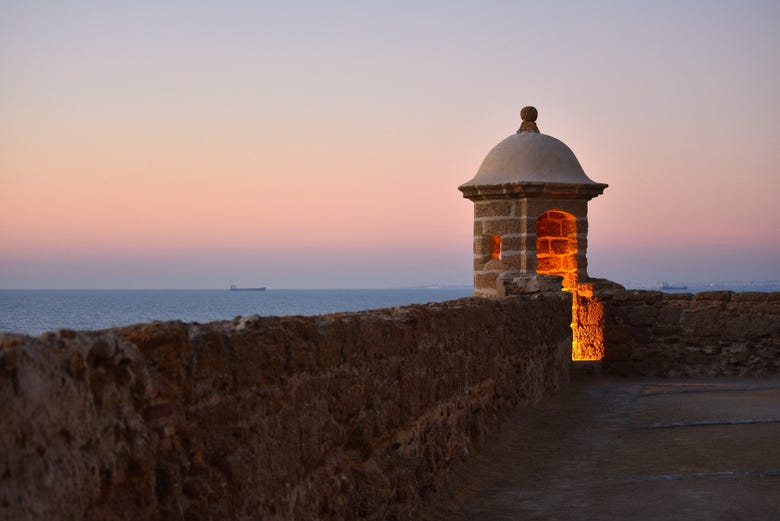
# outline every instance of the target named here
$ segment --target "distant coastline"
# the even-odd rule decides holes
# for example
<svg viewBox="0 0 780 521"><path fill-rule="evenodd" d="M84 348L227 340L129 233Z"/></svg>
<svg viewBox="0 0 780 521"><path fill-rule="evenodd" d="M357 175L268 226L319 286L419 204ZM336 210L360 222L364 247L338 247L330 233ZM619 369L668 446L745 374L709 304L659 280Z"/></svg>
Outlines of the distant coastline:
<svg viewBox="0 0 780 521"><path fill-rule="evenodd" d="M698 281L694 282L680 281L669 282L667 287L663 287L660 283L648 284L650 283L633 283L630 281L619 282L628 289L654 290L675 293L699 293L709 291L759 292L776 292L780 291L780 280L756 280L754 281L728 281L706 282Z"/></svg>

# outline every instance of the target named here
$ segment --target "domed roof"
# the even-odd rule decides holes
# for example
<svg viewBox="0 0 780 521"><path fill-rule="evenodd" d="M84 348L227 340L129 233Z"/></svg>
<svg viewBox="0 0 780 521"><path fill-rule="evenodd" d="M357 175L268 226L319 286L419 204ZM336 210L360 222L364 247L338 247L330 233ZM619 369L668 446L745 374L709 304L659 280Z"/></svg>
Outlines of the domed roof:
<svg viewBox="0 0 780 521"><path fill-rule="evenodd" d="M524 121L518 133L510 136L499 143L487 154L474 178L460 186L460 190L479 187L512 184L535 184L594 185L601 186L603 191L606 186L591 180L585 173L571 149L561 141L551 136L539 133L535 123L536 110L527 106L522 112ZM533 109L529 116L529 109Z"/></svg>

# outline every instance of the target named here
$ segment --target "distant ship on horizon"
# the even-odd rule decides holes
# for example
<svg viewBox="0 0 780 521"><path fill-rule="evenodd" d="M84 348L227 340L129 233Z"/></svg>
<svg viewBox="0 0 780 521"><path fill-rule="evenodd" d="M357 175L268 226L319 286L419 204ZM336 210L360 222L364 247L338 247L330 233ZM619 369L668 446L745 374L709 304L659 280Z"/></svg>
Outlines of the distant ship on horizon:
<svg viewBox="0 0 780 521"><path fill-rule="evenodd" d="M659 290L684 290L688 288L688 286L684 285L673 285L667 282L660 282L658 286Z"/></svg>
<svg viewBox="0 0 780 521"><path fill-rule="evenodd" d="M233 284L229 287L230 292L231 291L265 291L267 287L238 287L237 285Z"/></svg>

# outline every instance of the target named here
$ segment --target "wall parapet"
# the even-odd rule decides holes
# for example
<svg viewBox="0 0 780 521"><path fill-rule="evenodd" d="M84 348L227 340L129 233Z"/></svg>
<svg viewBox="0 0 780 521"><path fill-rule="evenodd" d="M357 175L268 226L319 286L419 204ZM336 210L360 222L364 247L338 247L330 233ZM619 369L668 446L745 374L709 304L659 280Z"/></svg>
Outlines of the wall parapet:
<svg viewBox="0 0 780 521"><path fill-rule="evenodd" d="M603 304L605 321L604 330L605 354L602 367L607 374L626 376L714 377L719 376L766 376L780 374L780 293L737 293L729 291L716 291L693 294L670 294L657 291L628 290L608 292L597 296Z"/></svg>
<svg viewBox="0 0 780 521"><path fill-rule="evenodd" d="M261 518L266 519L368 519L417 517L427 496L446 484L450 466L474 450L507 413L568 382L571 351L570 296L563 293L499 299L463 299L445 303L311 317L249 317L208 324L158 322L94 332L61 331L36 337L0 335L0 518L157 519Z"/></svg>

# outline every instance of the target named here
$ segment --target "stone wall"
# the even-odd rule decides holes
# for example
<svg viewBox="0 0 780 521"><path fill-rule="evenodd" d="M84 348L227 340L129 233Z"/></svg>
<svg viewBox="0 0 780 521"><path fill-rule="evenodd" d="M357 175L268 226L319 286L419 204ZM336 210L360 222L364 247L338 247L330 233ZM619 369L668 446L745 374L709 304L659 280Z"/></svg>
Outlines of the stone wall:
<svg viewBox="0 0 780 521"><path fill-rule="evenodd" d="M607 291L597 294L603 305L605 356L602 369L608 374L627 376L688 376L692 377L729 376L764 376L780 374L780 293L737 293L725 291L690 294L666 294L656 291Z"/></svg>
<svg viewBox="0 0 780 521"><path fill-rule="evenodd" d="M511 276L515 274L533 275L537 273L554 273L558 274L577 273L579 277L587 277L587 201L570 199L546 199L524 198L512 193L481 195L476 192L468 196L474 201L474 281L475 295L485 297L500 296L500 275L505 274ZM540 217L542 226L541 234L543 246L560 247L560 241L552 244L543 240L552 233L561 234L569 249L567 257L548 256L552 251L544 250L540 262L537 258L537 224ZM550 215L567 221L565 225L561 222L556 231L549 221ZM537 270L538 261L542 268Z"/></svg>
<svg viewBox="0 0 780 521"><path fill-rule="evenodd" d="M570 297L560 293L498 300L466 299L447 303L317 317L243 318L210 324L154 323L96 332L59 331L38 338L0 334L0 519L416 519L427 497L446 484L451 464L473 451L506 414L568 381L571 348Z"/></svg>
<svg viewBox="0 0 780 521"><path fill-rule="evenodd" d="M551 210L544 213L536 220L537 241L536 239L537 273L559 275L563 277L562 286L566 289L576 288L578 283L577 246L578 241L576 220L574 216L558 211Z"/></svg>

